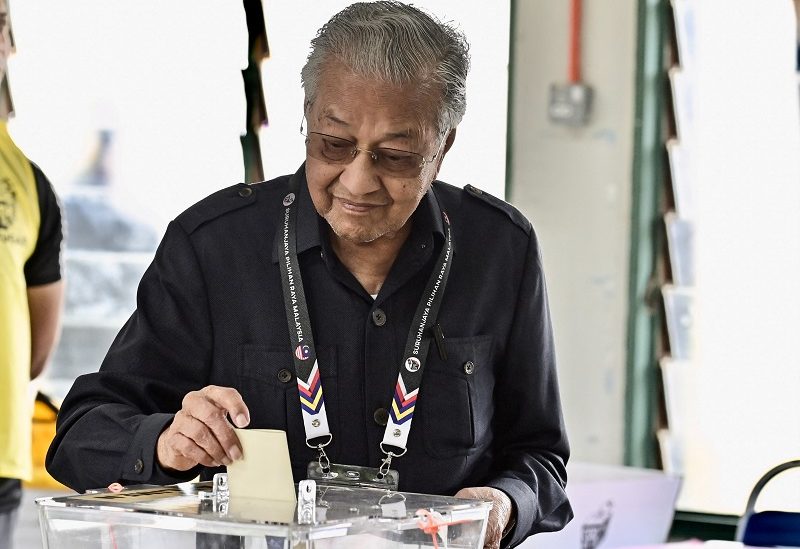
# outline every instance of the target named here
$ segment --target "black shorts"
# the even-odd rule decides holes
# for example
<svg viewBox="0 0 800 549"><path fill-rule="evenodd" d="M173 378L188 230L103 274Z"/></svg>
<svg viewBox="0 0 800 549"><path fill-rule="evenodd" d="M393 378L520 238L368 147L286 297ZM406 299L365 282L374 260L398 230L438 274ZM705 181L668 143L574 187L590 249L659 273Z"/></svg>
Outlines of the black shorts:
<svg viewBox="0 0 800 549"><path fill-rule="evenodd" d="M15 509L20 506L22 496L21 481L18 479L0 478L0 513L6 513Z"/></svg>

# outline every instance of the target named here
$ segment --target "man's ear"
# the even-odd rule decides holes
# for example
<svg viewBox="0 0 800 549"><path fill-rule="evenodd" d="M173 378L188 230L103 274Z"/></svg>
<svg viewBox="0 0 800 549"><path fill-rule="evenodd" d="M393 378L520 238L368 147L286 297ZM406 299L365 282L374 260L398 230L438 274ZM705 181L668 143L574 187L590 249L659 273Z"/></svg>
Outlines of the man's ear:
<svg viewBox="0 0 800 549"><path fill-rule="evenodd" d="M453 128L446 137L445 142L440 155L437 162L436 168L436 172L437 176L441 167L443 159L452 146L455 140L456 134L456 128Z"/></svg>

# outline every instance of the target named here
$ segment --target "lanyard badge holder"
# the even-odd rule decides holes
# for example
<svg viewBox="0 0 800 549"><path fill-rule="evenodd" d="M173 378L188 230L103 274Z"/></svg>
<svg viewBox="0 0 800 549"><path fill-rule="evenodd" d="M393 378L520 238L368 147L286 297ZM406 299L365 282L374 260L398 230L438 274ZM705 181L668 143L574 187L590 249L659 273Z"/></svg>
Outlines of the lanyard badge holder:
<svg viewBox="0 0 800 549"><path fill-rule="evenodd" d="M418 305L404 351L405 360L400 369L387 424L380 447L385 456L379 468L331 463L325 449L332 441L333 437L329 429L321 380L296 248L295 212L297 195L291 191L283 199L283 230L281 266L283 291L296 375L307 446L320 452L317 459L308 464L307 479L333 484L376 488L398 491L399 473L391 468L392 459L403 456L407 450L407 442L430 340L422 337L435 322L452 260L452 239L449 218L442 211L446 232L446 243L440 254L437 269L431 274L422 299ZM290 186L292 191L296 190L296 182L293 177Z"/></svg>

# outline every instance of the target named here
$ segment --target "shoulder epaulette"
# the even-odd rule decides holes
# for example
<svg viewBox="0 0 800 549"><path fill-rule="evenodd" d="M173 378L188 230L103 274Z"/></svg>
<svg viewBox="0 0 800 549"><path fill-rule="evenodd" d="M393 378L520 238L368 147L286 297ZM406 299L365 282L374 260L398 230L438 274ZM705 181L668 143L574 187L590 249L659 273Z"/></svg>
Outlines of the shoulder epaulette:
<svg viewBox="0 0 800 549"><path fill-rule="evenodd" d="M177 220L189 235L203 224L225 214L253 204L256 200L256 191L252 186L244 183L239 184L221 190L205 198L178 216Z"/></svg>
<svg viewBox="0 0 800 549"><path fill-rule="evenodd" d="M526 234L530 234L532 227L527 218L512 205L472 185L468 184L463 187L468 196L473 197L503 212L507 216L518 226L526 232Z"/></svg>

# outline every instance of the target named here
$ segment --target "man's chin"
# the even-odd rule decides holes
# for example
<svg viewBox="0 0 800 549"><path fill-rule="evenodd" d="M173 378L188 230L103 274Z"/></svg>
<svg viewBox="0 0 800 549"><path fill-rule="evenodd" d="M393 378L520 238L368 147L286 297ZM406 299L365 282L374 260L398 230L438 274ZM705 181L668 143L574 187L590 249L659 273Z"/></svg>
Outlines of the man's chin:
<svg viewBox="0 0 800 549"><path fill-rule="evenodd" d="M367 244L376 240L384 236L388 236L390 231L384 230L374 227L355 226L351 224L332 222L328 221L335 235L340 239L355 244Z"/></svg>
<svg viewBox="0 0 800 549"><path fill-rule="evenodd" d="M334 229L334 232L339 239L347 241L354 244L367 244L376 240L383 236L382 234L378 234L374 232L369 232L365 230L338 230Z"/></svg>

